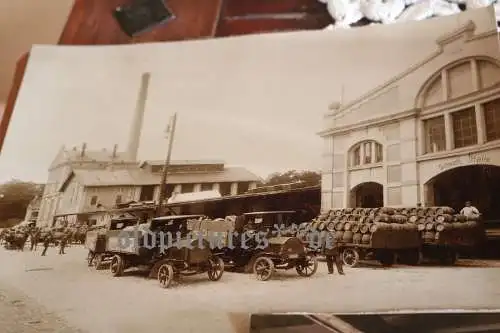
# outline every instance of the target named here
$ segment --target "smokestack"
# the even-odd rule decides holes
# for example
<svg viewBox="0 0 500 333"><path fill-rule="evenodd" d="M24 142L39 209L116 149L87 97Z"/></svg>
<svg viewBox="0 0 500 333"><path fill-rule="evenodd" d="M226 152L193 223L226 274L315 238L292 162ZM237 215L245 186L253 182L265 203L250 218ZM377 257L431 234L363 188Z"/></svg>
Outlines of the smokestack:
<svg viewBox="0 0 500 333"><path fill-rule="evenodd" d="M116 143L113 148L112 155L112 157L113 159L117 157L117 150L118 146Z"/></svg>
<svg viewBox="0 0 500 333"><path fill-rule="evenodd" d="M145 108L148 92L150 78L151 74L148 72L142 74L141 83L140 87L134 115L131 127L129 140L127 152L128 158L136 162L137 158L141 133L143 123Z"/></svg>
<svg viewBox="0 0 500 333"><path fill-rule="evenodd" d="M85 155L87 144L85 143L82 144L81 152L80 156L82 157L86 156Z"/></svg>

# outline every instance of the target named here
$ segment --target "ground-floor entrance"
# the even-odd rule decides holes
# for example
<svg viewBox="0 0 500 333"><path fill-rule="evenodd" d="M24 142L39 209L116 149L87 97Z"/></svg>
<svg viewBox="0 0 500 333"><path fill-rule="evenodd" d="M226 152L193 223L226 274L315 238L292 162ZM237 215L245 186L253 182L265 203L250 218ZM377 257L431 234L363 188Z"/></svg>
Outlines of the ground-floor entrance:
<svg viewBox="0 0 500 333"><path fill-rule="evenodd" d="M486 165L471 165L454 168L443 172L434 177L425 185L427 188L426 206L448 206L453 208L458 212L463 208L466 201L471 201L472 205L478 208L485 220L500 220L500 166Z"/></svg>
<svg viewBox="0 0 500 333"><path fill-rule="evenodd" d="M350 197L350 207L372 208L383 207L383 187L380 183L374 182L365 182L356 186L351 190Z"/></svg>

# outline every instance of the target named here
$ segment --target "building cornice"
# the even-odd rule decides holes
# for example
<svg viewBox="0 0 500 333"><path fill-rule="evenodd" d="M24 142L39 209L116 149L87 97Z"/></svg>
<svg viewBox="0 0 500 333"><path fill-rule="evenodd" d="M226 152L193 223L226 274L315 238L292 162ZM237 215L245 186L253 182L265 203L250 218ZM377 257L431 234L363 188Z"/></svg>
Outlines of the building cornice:
<svg viewBox="0 0 500 333"><path fill-rule="evenodd" d="M408 110L384 116L358 122L356 124L333 128L322 131L317 133L320 137L326 137L328 136L345 134L352 131L371 127L378 126L382 126L391 123L409 118L416 117L420 109L415 108L415 109Z"/></svg>

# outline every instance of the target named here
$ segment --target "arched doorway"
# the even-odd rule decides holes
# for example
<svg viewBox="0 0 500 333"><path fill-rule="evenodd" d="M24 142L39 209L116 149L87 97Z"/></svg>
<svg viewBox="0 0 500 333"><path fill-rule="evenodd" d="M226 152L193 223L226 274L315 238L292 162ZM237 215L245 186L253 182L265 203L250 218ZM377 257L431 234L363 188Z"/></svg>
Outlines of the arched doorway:
<svg viewBox="0 0 500 333"><path fill-rule="evenodd" d="M369 208L375 208L383 206L383 185L375 182L364 182L354 187L351 191L351 198L350 202L352 207Z"/></svg>
<svg viewBox="0 0 500 333"><path fill-rule="evenodd" d="M472 165L468 166L457 167L446 171L439 174L426 183L426 205L431 206L448 206L454 208L457 212L460 211L466 201L471 201L474 206L482 213L484 220L500 220L500 166L488 165Z"/></svg>

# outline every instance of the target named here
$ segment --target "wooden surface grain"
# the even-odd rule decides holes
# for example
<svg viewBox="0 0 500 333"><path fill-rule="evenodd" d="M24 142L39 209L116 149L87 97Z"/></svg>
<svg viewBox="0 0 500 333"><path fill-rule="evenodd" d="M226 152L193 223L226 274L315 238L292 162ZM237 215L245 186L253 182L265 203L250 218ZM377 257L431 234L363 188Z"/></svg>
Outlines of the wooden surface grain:
<svg viewBox="0 0 500 333"><path fill-rule="evenodd" d="M129 37L121 30L113 15L114 8L129 4L134 0L75 0L74 4L59 40L60 45L109 45L175 41L249 34L301 30L322 29L332 22L324 4L320 3L316 0L165 0L165 4L174 14L176 18L134 37ZM1 151L28 59L28 54L24 54L20 59L17 65L11 88L5 108L0 116L0 151Z"/></svg>

